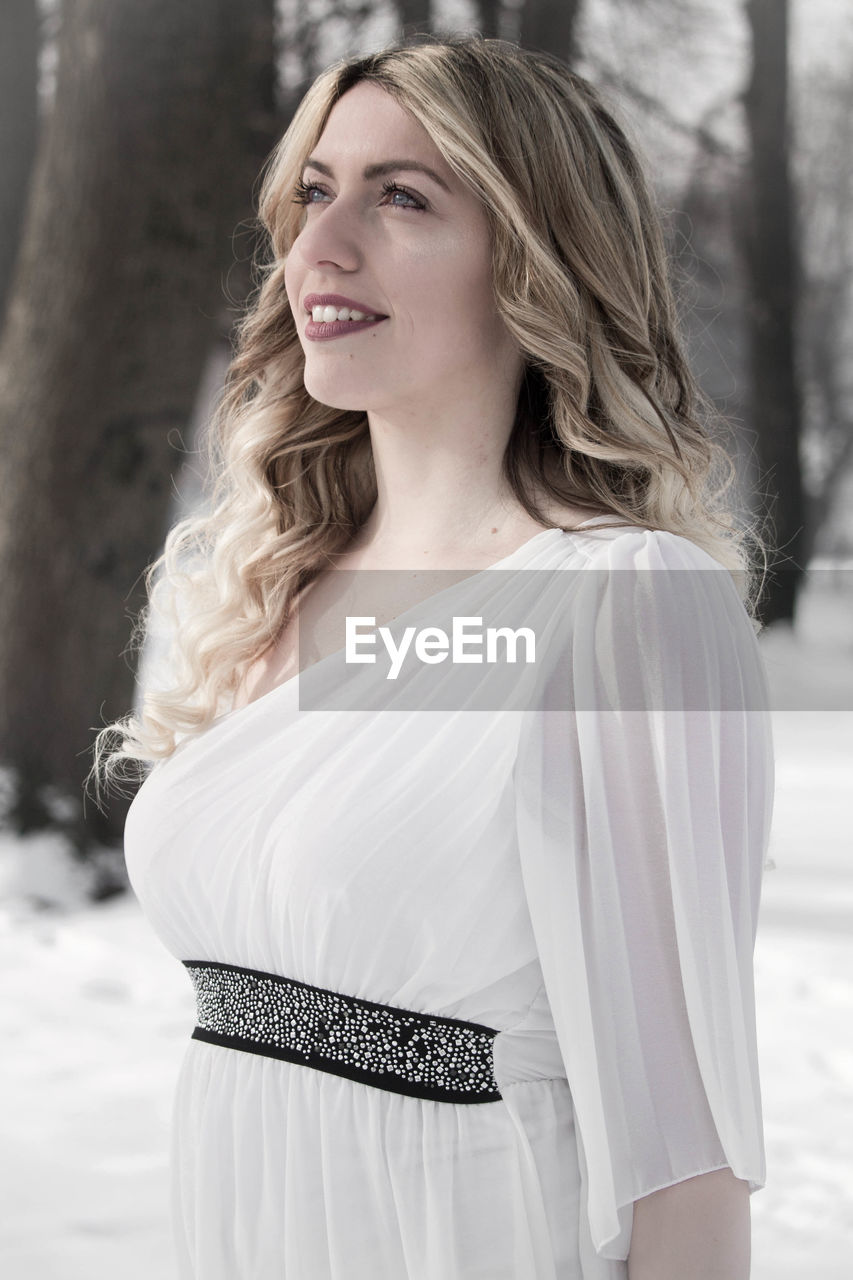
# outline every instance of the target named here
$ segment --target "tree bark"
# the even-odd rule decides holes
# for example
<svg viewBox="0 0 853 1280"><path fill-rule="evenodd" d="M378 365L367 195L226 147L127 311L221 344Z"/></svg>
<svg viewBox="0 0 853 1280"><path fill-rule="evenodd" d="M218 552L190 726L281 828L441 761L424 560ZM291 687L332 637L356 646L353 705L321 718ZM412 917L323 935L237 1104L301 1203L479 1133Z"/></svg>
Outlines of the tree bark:
<svg viewBox="0 0 853 1280"><path fill-rule="evenodd" d="M62 820L81 850L118 839L127 802L116 801L104 817L82 800L94 729L131 709L135 677L122 655L130 635L129 617L143 602L139 575L161 545L168 518L172 471L177 469L176 439L184 438L206 353L221 321L226 271L234 256L232 236L242 218L251 217L253 184L277 130L273 112L273 0L65 0L54 111L42 131L16 285L0 347L0 592L4 609L0 637L0 760L12 766L20 786L13 819L20 831L51 823L57 810L46 798L59 796L70 816Z"/></svg>
<svg viewBox="0 0 853 1280"><path fill-rule="evenodd" d="M398 16L398 23L401 34L406 36L420 32L430 32L432 23L431 0L395 0L395 6Z"/></svg>
<svg viewBox="0 0 853 1280"><path fill-rule="evenodd" d="M581 8L582 0L559 0L559 4L551 0L525 0L522 8L519 42L526 49L546 51L571 64L576 55L576 27Z"/></svg>
<svg viewBox="0 0 853 1280"><path fill-rule="evenodd" d="M800 273L793 190L789 162L790 132L788 90L788 0L747 0L746 11L752 35L752 76L744 98L751 149L751 208L744 234L746 264L752 293L749 310L752 386L752 413L757 435L758 461L770 491L768 507L779 567L762 608L762 622L794 618L797 590L810 549L811 531L805 527L805 507L799 451L801 428L801 397L796 345Z"/></svg>
<svg viewBox="0 0 853 1280"><path fill-rule="evenodd" d="M503 6L500 0L478 0L476 7L478 15L477 28L484 37L491 38L500 38Z"/></svg>
<svg viewBox="0 0 853 1280"><path fill-rule="evenodd" d="M11 282L16 262L35 152L38 122L38 64L39 22L36 0L5 0L0 7L0 172L3 176L0 185L0 319L5 312Z"/></svg>

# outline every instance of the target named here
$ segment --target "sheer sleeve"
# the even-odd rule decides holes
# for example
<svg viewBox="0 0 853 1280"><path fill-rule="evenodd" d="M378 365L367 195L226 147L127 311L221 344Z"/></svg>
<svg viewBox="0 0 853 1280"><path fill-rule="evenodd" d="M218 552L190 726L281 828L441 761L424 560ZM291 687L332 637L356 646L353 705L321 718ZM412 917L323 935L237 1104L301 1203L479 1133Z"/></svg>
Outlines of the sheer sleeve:
<svg viewBox="0 0 853 1280"><path fill-rule="evenodd" d="M599 544L581 570L565 573L566 625L552 651L540 701L525 716L516 771L517 823L524 888L575 1113L584 1201L580 1237L590 1258L627 1259L636 1198L698 1174L727 1166L754 1191L764 1184L765 1168L754 1006L753 955L763 865L771 822L774 778L772 735L765 674L754 630L728 571L688 540L666 532L630 530Z"/></svg>

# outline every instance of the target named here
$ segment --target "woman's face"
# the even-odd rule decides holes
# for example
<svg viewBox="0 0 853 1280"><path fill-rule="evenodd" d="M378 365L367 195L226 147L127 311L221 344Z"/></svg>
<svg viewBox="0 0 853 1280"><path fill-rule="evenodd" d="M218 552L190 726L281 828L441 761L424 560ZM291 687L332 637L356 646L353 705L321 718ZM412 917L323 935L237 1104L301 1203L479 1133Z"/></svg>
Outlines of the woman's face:
<svg viewBox="0 0 853 1280"><path fill-rule="evenodd" d="M293 244L285 266L286 288L305 355L305 388L317 401L335 408L374 412L381 416L418 416L457 404L469 406L481 387L489 388L493 400L496 380L506 381L508 395L515 393L523 364L517 345L498 316L492 296L490 232L482 204L454 175L420 123L378 85L362 82L347 91L332 109L325 128L302 174L307 202L304 227ZM360 311L385 318L352 329L313 322L305 298L332 293L360 305ZM405 189L385 191L389 182ZM425 165L433 175L412 166Z"/></svg>

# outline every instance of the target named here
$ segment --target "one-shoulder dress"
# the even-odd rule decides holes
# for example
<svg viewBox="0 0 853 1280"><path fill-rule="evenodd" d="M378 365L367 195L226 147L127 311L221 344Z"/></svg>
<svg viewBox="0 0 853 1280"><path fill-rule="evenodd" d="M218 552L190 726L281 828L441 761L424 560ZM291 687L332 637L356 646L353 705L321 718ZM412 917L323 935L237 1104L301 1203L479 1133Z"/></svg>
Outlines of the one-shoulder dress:
<svg viewBox="0 0 853 1280"><path fill-rule="evenodd" d="M131 883L149 922L176 960L277 975L324 991L492 1029L494 1099L474 1104L414 1096L324 1069L189 1036L172 1113L172 1205L180 1275L195 1280L625 1280L635 1199L703 1172L729 1167L755 1191L765 1180L752 966L762 874L772 814L774 764L766 679L754 629L729 571L689 539L661 530L598 527L601 516L575 531L544 529L508 557L407 610L393 625L458 616L527 619L536 635L536 659L513 674L479 665L454 686L447 663L423 663L390 692L359 684L368 668L344 670L341 653L330 655L246 706L228 712L150 771L127 814L125 852Z"/></svg>

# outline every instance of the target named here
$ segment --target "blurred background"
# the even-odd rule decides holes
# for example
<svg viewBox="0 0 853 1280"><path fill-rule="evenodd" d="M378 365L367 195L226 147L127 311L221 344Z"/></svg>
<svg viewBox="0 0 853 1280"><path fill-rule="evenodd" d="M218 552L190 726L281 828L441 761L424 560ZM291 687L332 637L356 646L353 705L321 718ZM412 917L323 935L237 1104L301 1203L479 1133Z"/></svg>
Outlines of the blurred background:
<svg viewBox="0 0 853 1280"><path fill-rule="evenodd" d="M2 0L0 7L0 987L0 1141L0 1268L11 1277L173 1276L166 1202L169 1110L180 1057L194 1021L189 983L143 922L124 875L121 840L127 797L99 810L82 792L95 730L133 707L139 659L128 651L133 618L143 603L141 576L175 518L200 500L202 468L195 445L222 386L233 326L253 288L254 202L260 168L311 80L338 56L371 51L404 31L479 31L558 54L604 90L646 156L665 221L694 369L730 425L744 508L767 518L774 551L761 611L777 748L777 803L756 958L769 1185L753 1199L754 1280L847 1276L853 1241L853 314L853 14L846 0L368 0Z"/></svg>

